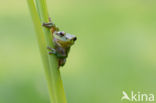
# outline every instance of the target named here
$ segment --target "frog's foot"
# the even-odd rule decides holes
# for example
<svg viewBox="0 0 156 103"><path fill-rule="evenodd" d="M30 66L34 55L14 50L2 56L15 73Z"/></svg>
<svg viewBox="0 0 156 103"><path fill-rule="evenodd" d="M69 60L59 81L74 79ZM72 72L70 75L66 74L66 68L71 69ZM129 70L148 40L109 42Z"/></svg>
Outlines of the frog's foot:
<svg viewBox="0 0 156 103"><path fill-rule="evenodd" d="M66 59L59 59L58 62L58 69L62 66L64 66L66 61Z"/></svg>
<svg viewBox="0 0 156 103"><path fill-rule="evenodd" d="M66 62L66 59L59 59L59 66L64 66Z"/></svg>
<svg viewBox="0 0 156 103"><path fill-rule="evenodd" d="M57 27L55 26L56 25L51 22L47 23L43 23L42 26L43 26L50 29L53 28Z"/></svg>
<svg viewBox="0 0 156 103"><path fill-rule="evenodd" d="M56 50L50 47L48 47L46 48L52 51L48 52L50 54L55 54L56 56Z"/></svg>

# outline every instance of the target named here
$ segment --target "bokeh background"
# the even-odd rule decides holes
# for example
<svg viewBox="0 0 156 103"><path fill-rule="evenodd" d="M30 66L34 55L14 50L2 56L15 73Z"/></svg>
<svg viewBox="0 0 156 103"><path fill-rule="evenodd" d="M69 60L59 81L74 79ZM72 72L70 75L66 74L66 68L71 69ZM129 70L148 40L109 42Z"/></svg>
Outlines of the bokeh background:
<svg viewBox="0 0 156 103"><path fill-rule="evenodd" d="M55 23L63 30L76 35L78 39L72 48L69 57L65 66L61 69L61 73L68 102L69 103L121 103L122 92L123 90L129 93L133 90L135 92L148 93L152 93L156 95L156 10L156 0L47 0L49 13ZM50 103L49 100L46 80L44 74L44 69L41 60L37 42L33 26L27 5L26 0L1 0L0 5L0 103ZM122 102L127 103L127 100Z"/></svg>

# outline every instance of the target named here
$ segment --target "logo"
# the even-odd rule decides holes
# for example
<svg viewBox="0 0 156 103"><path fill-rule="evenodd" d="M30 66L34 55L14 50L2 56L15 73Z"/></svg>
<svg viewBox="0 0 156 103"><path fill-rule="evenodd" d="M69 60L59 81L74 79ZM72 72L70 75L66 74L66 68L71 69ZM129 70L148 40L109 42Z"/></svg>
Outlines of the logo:
<svg viewBox="0 0 156 103"><path fill-rule="evenodd" d="M121 99L122 102L124 100L138 102L136 101L141 102L145 102L143 101L149 102L153 102L154 100L154 94L151 93L149 94L138 92L134 93L136 92L132 91L131 90L131 94L129 96L124 90L122 93L123 95Z"/></svg>

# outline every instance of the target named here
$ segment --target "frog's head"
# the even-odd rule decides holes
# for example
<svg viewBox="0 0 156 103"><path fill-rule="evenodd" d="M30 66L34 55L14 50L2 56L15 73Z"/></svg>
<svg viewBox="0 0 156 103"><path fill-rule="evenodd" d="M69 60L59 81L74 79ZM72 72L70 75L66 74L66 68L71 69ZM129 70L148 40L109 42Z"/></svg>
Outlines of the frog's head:
<svg viewBox="0 0 156 103"><path fill-rule="evenodd" d="M57 44L58 42L60 46L65 47L69 47L74 44L74 43L76 40L77 39L75 35L72 35L68 33L62 32L64 31L60 31L55 33L54 34L54 38L56 38L57 42Z"/></svg>

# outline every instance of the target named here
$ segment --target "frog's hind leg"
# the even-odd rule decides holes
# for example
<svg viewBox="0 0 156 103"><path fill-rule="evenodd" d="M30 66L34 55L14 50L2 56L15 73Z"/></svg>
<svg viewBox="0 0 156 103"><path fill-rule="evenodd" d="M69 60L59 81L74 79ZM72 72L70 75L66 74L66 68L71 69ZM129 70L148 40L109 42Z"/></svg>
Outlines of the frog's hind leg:
<svg viewBox="0 0 156 103"><path fill-rule="evenodd" d="M49 21L50 22L46 23L45 22L41 25L47 28L52 30L52 33L56 32L54 31L59 31L59 28L52 22L50 17L49 16Z"/></svg>
<svg viewBox="0 0 156 103"><path fill-rule="evenodd" d="M50 29L53 28L57 27L55 26L56 25L51 22L47 23L43 23L42 26L43 26Z"/></svg>

